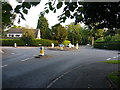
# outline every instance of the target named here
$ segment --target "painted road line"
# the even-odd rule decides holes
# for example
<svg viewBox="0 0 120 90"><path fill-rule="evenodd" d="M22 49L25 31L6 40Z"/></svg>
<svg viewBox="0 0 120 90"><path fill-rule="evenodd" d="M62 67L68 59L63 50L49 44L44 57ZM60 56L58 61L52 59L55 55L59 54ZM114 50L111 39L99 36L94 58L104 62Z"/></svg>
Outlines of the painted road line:
<svg viewBox="0 0 120 90"><path fill-rule="evenodd" d="M7 65L2 65L1 68L9 66Z"/></svg>
<svg viewBox="0 0 120 90"><path fill-rule="evenodd" d="M12 53L10 54L14 54L16 53Z"/></svg>
<svg viewBox="0 0 120 90"><path fill-rule="evenodd" d="M105 60L110 60L112 58L109 58Z"/></svg>
<svg viewBox="0 0 120 90"><path fill-rule="evenodd" d="M115 58L117 57L112 57Z"/></svg>
<svg viewBox="0 0 120 90"><path fill-rule="evenodd" d="M118 57L120 56L120 55L115 56Z"/></svg>
<svg viewBox="0 0 120 90"><path fill-rule="evenodd" d="M35 58L33 57L29 58L31 59Z"/></svg>
<svg viewBox="0 0 120 90"><path fill-rule="evenodd" d="M27 59L21 60L22 61L26 61L30 58L25 58Z"/></svg>

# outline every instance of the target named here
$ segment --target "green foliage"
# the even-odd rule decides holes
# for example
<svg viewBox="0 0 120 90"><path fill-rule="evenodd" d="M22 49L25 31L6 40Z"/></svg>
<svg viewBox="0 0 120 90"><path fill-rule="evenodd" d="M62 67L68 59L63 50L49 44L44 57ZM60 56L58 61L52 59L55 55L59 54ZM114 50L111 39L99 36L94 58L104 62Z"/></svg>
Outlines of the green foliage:
<svg viewBox="0 0 120 90"><path fill-rule="evenodd" d="M113 35L111 41L120 41L120 34L116 34L114 37Z"/></svg>
<svg viewBox="0 0 120 90"><path fill-rule="evenodd" d="M66 46L67 45L72 42L68 40L66 40L61 43Z"/></svg>
<svg viewBox="0 0 120 90"><path fill-rule="evenodd" d="M105 42L105 40L102 36L101 38L99 38L94 42Z"/></svg>
<svg viewBox="0 0 120 90"><path fill-rule="evenodd" d="M65 27L67 27L68 35L68 41L69 39L72 43L73 44L79 43L80 44L87 44L89 42L88 38L90 35L89 34L89 30L81 27L80 24L76 24L75 26L75 23L70 23L70 24Z"/></svg>
<svg viewBox="0 0 120 90"><path fill-rule="evenodd" d="M61 8L63 4L63 2L59 2L57 5L57 9Z"/></svg>
<svg viewBox="0 0 120 90"><path fill-rule="evenodd" d="M113 36L107 35L109 36L99 38L95 41L96 43L99 42L110 42L114 41L112 42L116 41L120 41L120 34L116 34Z"/></svg>
<svg viewBox="0 0 120 90"><path fill-rule="evenodd" d="M107 2L108 3L104 2L101 3L97 2L70 2L71 1L65 2L58 2L57 4L53 4L56 2L54 1L52 2L50 3L52 4L47 4L45 5L49 5L47 9L46 7L47 10L51 10L51 8L52 7L53 9L52 10L54 13L54 10L61 8L63 3L65 4L64 7L63 11L61 15L59 17L60 22L66 22L64 21L68 18L75 18L75 22L77 23L79 22L83 22L91 28L92 25L93 27L98 29L103 28L108 28L112 29L115 28L119 28L119 25L120 21L118 17L119 17L119 4L120 6L119 2L113 2L115 3ZM51 7L50 7L50 5L52 5Z"/></svg>
<svg viewBox="0 0 120 90"><path fill-rule="evenodd" d="M32 39L31 42L30 46L51 46L51 43L55 43L53 44L58 45L58 42L53 40L43 39ZM24 40L18 39L0 39L0 42L2 42L2 46L13 46L15 42L16 43L17 43L18 46L26 46L26 42L22 41Z"/></svg>
<svg viewBox="0 0 120 90"><path fill-rule="evenodd" d="M13 20L15 19L16 15L12 13L13 10L11 5L10 4L6 2L2 2L2 29L4 29L10 27L12 24L13 26Z"/></svg>
<svg viewBox="0 0 120 90"><path fill-rule="evenodd" d="M111 41L112 37L109 35L104 38L106 42L107 42Z"/></svg>
<svg viewBox="0 0 120 90"><path fill-rule="evenodd" d="M53 40L43 39L33 39L32 42L32 44L30 45L35 46L41 46L39 45L44 46L51 46L51 43L54 43L55 46L58 45L58 42Z"/></svg>
<svg viewBox="0 0 120 90"><path fill-rule="evenodd" d="M34 40L35 36L35 35L32 29L25 29L24 27L23 32L21 39L22 40L25 42L26 42L26 44L30 45L32 41L33 38Z"/></svg>
<svg viewBox="0 0 120 90"><path fill-rule="evenodd" d="M23 41L19 39L0 39L0 42L2 42L2 46L14 46L14 43L17 43L17 45L22 46L24 46L26 43Z"/></svg>
<svg viewBox="0 0 120 90"><path fill-rule="evenodd" d="M112 60L108 61L103 61L103 62L115 64L120 64L120 60Z"/></svg>
<svg viewBox="0 0 120 90"><path fill-rule="evenodd" d="M47 38L47 34L48 26L49 25L47 19L43 16L45 15L41 15L38 20L37 29L40 29L41 33L41 37L44 39Z"/></svg>
<svg viewBox="0 0 120 90"><path fill-rule="evenodd" d="M57 25L52 26L52 30L53 36L51 37L55 40L58 40L59 44L60 43L66 39L67 37L67 33L68 35L66 28L59 24L55 24Z"/></svg>
<svg viewBox="0 0 120 90"><path fill-rule="evenodd" d="M120 41L115 41L117 42L113 41L115 42L99 42L98 44L98 42L94 44L94 48L107 49L116 50L120 50Z"/></svg>
<svg viewBox="0 0 120 90"><path fill-rule="evenodd" d="M111 81L115 83L118 88L120 88L120 76L119 78L120 74L120 70L116 71L111 73L107 76Z"/></svg>

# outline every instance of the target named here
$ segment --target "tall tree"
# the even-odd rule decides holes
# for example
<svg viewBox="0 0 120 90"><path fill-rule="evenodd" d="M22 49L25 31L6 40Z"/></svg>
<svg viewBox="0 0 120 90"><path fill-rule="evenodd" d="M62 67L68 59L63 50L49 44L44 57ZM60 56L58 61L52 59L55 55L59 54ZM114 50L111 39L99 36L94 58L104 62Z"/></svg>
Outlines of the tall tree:
<svg viewBox="0 0 120 90"><path fill-rule="evenodd" d="M2 2L2 29L4 29L9 27L14 24L13 23L13 22L16 16L16 15L12 13L13 10L11 5L7 2Z"/></svg>
<svg viewBox="0 0 120 90"><path fill-rule="evenodd" d="M49 25L47 19L43 16L45 15L41 15L38 20L37 29L40 29L41 33L41 37L43 38L47 38L47 34L48 26Z"/></svg>
<svg viewBox="0 0 120 90"><path fill-rule="evenodd" d="M98 28L108 28L112 29L115 28L119 28L120 24L120 3L118 2L101 2L103 3L99 2L73 2L67 1L69 2L59 2L56 4L53 3L55 2L51 2L47 3L48 7L45 8L46 11L50 10L55 11L63 6L63 4L65 4L64 6L63 13L59 16L59 20L62 22L66 22L64 21L68 18L75 18L75 22L77 23L79 22L83 22L91 28L91 27ZM46 13L48 13L47 11Z"/></svg>
<svg viewBox="0 0 120 90"><path fill-rule="evenodd" d="M47 13L49 13L49 10L51 10L55 13L57 12L55 11L63 6L64 6L64 7L62 15L59 16L59 20L64 23L67 18L72 18L70 19L74 18L76 19L75 21L76 23L81 22L83 22L90 27L93 26L91 27L100 28L110 28L112 30L114 28L115 28L119 29L120 23L120 3L118 2L71 2L71 0L69 0L66 2L56 2L56 0L53 0L53 2L49 2L45 4L45 9L42 13L42 14ZM39 4L41 2L27 2L27 0L23 1L25 2L20 2L19 1L20 5L17 5L14 11L16 13L21 15L19 16L23 19L25 19L23 13L27 14L28 10L29 9L33 6L35 6ZM42 0L38 0L40 1ZM22 8L22 12L21 10ZM58 4L55 4L56 3ZM63 5L64 4L66 5Z"/></svg>
<svg viewBox="0 0 120 90"><path fill-rule="evenodd" d="M52 38L56 40L58 40L59 44L60 43L66 39L67 37L67 32L66 28L59 24L55 24L57 25L52 26L52 31L53 37Z"/></svg>
<svg viewBox="0 0 120 90"><path fill-rule="evenodd" d="M81 27L79 23L75 25L74 21L73 23L70 23L70 24L65 27L67 27L68 35L68 40L69 40L73 43L71 44L81 43L81 36L80 31Z"/></svg>

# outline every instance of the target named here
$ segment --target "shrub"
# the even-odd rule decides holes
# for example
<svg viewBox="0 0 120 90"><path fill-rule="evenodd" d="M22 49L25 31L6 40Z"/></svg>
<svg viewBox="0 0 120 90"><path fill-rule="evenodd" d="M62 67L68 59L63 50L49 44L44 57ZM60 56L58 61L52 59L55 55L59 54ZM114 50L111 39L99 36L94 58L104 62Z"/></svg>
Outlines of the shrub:
<svg viewBox="0 0 120 90"><path fill-rule="evenodd" d="M66 40L61 43L65 45L65 46L69 44L70 43L72 42L68 40Z"/></svg>
<svg viewBox="0 0 120 90"><path fill-rule="evenodd" d="M112 37L111 41L120 41L120 34L116 34L116 35Z"/></svg>
<svg viewBox="0 0 120 90"><path fill-rule="evenodd" d="M30 42L30 46L42 46L40 45L45 46L50 46L52 42L53 44L54 42L55 46L58 45L58 42L56 41L44 39L32 39L31 44ZM23 40L19 39L1 39L0 42L2 42L2 46L13 46L15 42L16 43L17 43L18 46L25 46L26 44Z"/></svg>
<svg viewBox="0 0 120 90"><path fill-rule="evenodd" d="M31 45L34 46L42 46L40 45L45 46L51 46L51 43L54 43L56 47L57 44L58 46L58 42L56 41L45 39L33 39Z"/></svg>
<svg viewBox="0 0 120 90"><path fill-rule="evenodd" d="M102 37L100 38L99 38L95 41L96 43L99 42L97 43L101 42L105 42L104 38Z"/></svg>
<svg viewBox="0 0 120 90"><path fill-rule="evenodd" d="M0 39L0 42L2 42L2 46L13 46L15 42L16 44L17 42L17 45L21 46L25 45L25 42L19 39Z"/></svg>
<svg viewBox="0 0 120 90"><path fill-rule="evenodd" d="M116 41L112 42L106 42L96 43L94 44L94 48L107 49L116 50L120 50L120 42L116 42L118 41L114 42Z"/></svg>
<svg viewBox="0 0 120 90"><path fill-rule="evenodd" d="M105 42L107 42L111 41L112 37L109 35L105 37Z"/></svg>

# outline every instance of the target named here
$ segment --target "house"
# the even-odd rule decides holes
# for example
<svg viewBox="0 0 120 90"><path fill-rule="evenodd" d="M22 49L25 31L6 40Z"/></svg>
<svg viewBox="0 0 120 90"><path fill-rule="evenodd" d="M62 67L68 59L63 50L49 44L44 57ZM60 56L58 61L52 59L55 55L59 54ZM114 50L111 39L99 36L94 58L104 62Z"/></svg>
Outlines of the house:
<svg viewBox="0 0 120 90"><path fill-rule="evenodd" d="M12 28L10 29L9 29L7 34L7 38L18 38L22 37L23 31L23 29L21 28ZM35 35L35 38L40 39L41 39L40 29L32 29Z"/></svg>

